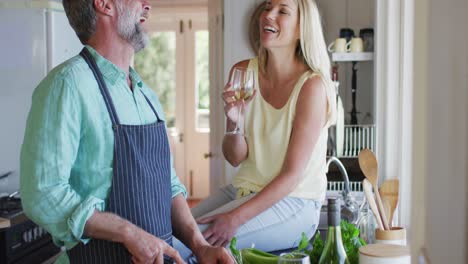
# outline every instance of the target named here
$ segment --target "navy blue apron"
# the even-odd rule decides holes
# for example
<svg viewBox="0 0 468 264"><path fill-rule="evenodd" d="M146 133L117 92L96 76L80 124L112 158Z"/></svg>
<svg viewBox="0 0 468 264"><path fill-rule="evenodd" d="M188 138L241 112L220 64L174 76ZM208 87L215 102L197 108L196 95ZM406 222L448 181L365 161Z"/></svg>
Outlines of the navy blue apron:
<svg viewBox="0 0 468 264"><path fill-rule="evenodd" d="M89 65L97 81L111 118L115 139L112 183L106 211L113 213L127 220L172 245L171 210L171 184L170 151L164 121L160 119L151 102L145 97L157 118L157 122L147 125L121 125L113 103L101 73L89 51L85 47L80 54ZM79 244L67 252L71 263L97 263L101 264L108 263L116 264L121 263L131 263L131 256L122 244L103 240L92 239L88 244Z"/></svg>

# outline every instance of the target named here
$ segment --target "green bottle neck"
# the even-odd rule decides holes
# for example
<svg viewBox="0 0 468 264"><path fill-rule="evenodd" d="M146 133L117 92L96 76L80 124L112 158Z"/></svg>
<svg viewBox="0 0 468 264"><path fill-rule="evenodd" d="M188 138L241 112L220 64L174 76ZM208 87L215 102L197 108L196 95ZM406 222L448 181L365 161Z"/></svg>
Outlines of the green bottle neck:
<svg viewBox="0 0 468 264"><path fill-rule="evenodd" d="M339 226L330 226L328 227L327 240L327 244L332 243L338 243L342 244L342 238L341 227Z"/></svg>

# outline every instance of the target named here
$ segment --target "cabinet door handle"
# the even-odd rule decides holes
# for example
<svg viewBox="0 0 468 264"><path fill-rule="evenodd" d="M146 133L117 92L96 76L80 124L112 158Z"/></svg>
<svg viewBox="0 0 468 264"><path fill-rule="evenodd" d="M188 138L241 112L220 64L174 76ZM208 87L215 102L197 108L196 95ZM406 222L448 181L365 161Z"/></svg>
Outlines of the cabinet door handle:
<svg viewBox="0 0 468 264"><path fill-rule="evenodd" d="M213 156L212 152L208 152L210 153L204 153L204 158L207 159L213 157Z"/></svg>

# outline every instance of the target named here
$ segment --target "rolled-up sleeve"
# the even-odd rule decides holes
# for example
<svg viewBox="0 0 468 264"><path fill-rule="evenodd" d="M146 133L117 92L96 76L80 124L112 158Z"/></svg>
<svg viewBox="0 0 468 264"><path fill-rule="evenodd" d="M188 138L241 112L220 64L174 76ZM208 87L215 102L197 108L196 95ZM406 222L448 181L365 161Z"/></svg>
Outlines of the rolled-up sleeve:
<svg viewBox="0 0 468 264"><path fill-rule="evenodd" d="M76 91L67 81L67 77L62 78L46 79L36 88L33 96L31 109L27 121L26 130L21 152L21 172L20 185L23 207L26 215L49 232L57 245L70 248L80 241L86 243L88 239L83 238L84 226L95 210L104 210L105 205L103 200L92 196L82 196L71 187L70 181L73 165L77 155L81 136L81 109L77 102L78 98Z"/></svg>
<svg viewBox="0 0 468 264"><path fill-rule="evenodd" d="M172 164L173 164L172 159L172 154L171 156L171 184L172 198L173 198L180 194L183 194L184 197L187 198L187 192L185 187L180 181L178 177Z"/></svg>

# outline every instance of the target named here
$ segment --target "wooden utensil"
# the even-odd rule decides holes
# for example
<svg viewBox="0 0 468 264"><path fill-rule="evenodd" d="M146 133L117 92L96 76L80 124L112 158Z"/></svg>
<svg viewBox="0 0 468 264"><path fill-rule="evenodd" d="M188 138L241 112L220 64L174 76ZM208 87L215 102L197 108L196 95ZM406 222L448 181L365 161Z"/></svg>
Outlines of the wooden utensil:
<svg viewBox="0 0 468 264"><path fill-rule="evenodd" d="M390 214L388 218L389 220L389 224L391 225L396 207L397 207L399 198L399 180L397 179L391 179L383 182L379 189L379 193L381 194L383 200L384 198L388 200L390 204Z"/></svg>
<svg viewBox="0 0 468 264"><path fill-rule="evenodd" d="M368 149L364 149L360 151L358 158L359 164L365 176L373 186L378 208L382 221L383 225L386 230L390 229L388 225L387 218L385 214L383 206L380 195L378 189L377 182L378 184L378 168L377 161L373 152Z"/></svg>
<svg viewBox="0 0 468 264"><path fill-rule="evenodd" d="M377 224L380 229L384 230L384 227L381 220L381 216L380 215L376 204L374 198L372 194L372 187L370 182L366 179L364 179L362 185L363 185L363 189L370 208L373 213L376 220Z"/></svg>
<svg viewBox="0 0 468 264"><path fill-rule="evenodd" d="M390 217L391 213L391 207L390 203L389 198L381 194L383 196L381 197L384 210L385 214L387 217L387 224L388 222L390 229L392 225L391 223L392 221Z"/></svg>

